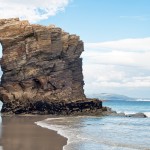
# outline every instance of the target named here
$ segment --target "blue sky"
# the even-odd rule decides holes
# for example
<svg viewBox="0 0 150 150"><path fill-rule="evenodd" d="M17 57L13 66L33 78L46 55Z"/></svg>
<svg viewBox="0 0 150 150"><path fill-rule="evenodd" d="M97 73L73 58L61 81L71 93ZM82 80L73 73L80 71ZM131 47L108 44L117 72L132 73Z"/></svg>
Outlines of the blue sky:
<svg viewBox="0 0 150 150"><path fill-rule="evenodd" d="M150 24L150 0L46 0L42 2L39 0L22 1L16 0L0 0L0 18L20 17L22 19L28 19L32 23L38 23L44 25L54 24L59 27L70 33L79 35L85 44L85 51L82 55L83 59L83 69L85 84L84 88L87 95L95 93L104 93L102 92L121 94L133 97L150 97L150 51L150 32L149 28Z"/></svg>
<svg viewBox="0 0 150 150"><path fill-rule="evenodd" d="M96 42L114 40L126 38L137 38L148 37L150 34L150 30L148 30L148 28L150 24L150 11L149 7L150 5L150 1L148 0L92 0L73 0L65 9L65 11L54 16L44 21L40 21L39 23L46 25L50 24L48 23L53 23L72 33L75 33L81 36L82 39L86 42Z"/></svg>

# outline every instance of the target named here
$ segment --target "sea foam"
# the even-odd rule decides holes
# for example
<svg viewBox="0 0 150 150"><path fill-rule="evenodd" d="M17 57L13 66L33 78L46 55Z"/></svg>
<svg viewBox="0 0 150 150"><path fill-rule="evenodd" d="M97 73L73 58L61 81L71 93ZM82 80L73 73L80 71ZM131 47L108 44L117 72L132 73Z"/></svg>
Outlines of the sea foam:
<svg viewBox="0 0 150 150"><path fill-rule="evenodd" d="M64 146L64 150L84 150L88 149L93 150L100 150L98 149L105 150L121 150L128 150L139 149L146 150L147 148L147 143L149 136L144 138L146 139L143 142L139 141L138 137L147 135L148 134L143 131L140 136L138 132L138 136L136 135L138 130L139 131L142 131L141 125L143 124L145 130L149 130L149 120L146 121L145 126L143 123L143 119L140 120L135 118L135 119L119 117L93 117L84 116L80 117L73 117L53 118L49 118L45 120L37 122L35 123L38 125L42 127L50 129L55 131L59 134L67 138L68 138L67 145ZM133 139L131 140L127 139L129 138Z"/></svg>

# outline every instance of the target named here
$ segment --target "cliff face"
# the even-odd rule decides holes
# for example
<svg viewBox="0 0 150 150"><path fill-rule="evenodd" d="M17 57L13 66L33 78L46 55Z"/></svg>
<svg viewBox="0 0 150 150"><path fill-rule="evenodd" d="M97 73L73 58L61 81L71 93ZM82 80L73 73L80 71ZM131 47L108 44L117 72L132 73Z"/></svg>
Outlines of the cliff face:
<svg viewBox="0 0 150 150"><path fill-rule="evenodd" d="M82 64L82 60L80 56L84 49L83 47L83 43L78 36L69 34L54 26L44 26L31 24L27 21L20 21L16 18L14 19L4 19L0 20L0 42L3 48L3 55L1 61L1 65L3 73L1 80L0 94L0 98L3 102L3 107L2 111L5 112L21 113L26 112L41 111L47 113L53 113L63 110L57 110L61 108L66 109L70 108L70 103L75 104L87 101L85 97L83 88L84 82L83 83ZM97 107L100 107L101 104L96 102ZM91 102L93 103L93 99Z"/></svg>

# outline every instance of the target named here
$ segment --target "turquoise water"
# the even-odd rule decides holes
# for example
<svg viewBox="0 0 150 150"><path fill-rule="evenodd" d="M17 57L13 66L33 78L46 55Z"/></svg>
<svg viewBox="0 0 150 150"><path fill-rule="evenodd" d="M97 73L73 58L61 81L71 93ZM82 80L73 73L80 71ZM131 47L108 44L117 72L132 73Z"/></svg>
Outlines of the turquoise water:
<svg viewBox="0 0 150 150"><path fill-rule="evenodd" d="M68 138L68 142L64 149L65 150L150 150L150 118L137 118L115 117L93 117L83 116L81 117L75 117L53 118L49 118L43 121L37 122L36 124L49 129L56 130L60 134ZM150 112L150 101L106 101L103 105L108 106L119 112L125 112L126 114L131 113L139 112L143 112L149 116Z"/></svg>
<svg viewBox="0 0 150 150"><path fill-rule="evenodd" d="M144 113L148 116L150 117L150 100L146 100L144 101L140 100L134 101L116 101L112 100L114 101L107 101L103 102L103 105L106 106L110 107L114 110L118 112L123 112L127 114L140 112Z"/></svg>

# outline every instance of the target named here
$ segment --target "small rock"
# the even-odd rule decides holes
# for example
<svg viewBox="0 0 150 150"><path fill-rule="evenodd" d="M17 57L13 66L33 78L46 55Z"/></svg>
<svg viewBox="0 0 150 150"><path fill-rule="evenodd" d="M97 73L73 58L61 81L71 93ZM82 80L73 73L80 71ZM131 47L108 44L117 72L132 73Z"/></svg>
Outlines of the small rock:
<svg viewBox="0 0 150 150"><path fill-rule="evenodd" d="M129 114L125 116L127 117L140 118L147 118L147 116L143 113L137 113L133 114Z"/></svg>
<svg viewBox="0 0 150 150"><path fill-rule="evenodd" d="M117 116L119 116L124 117L125 115L125 113L121 112L122 113L118 113Z"/></svg>

